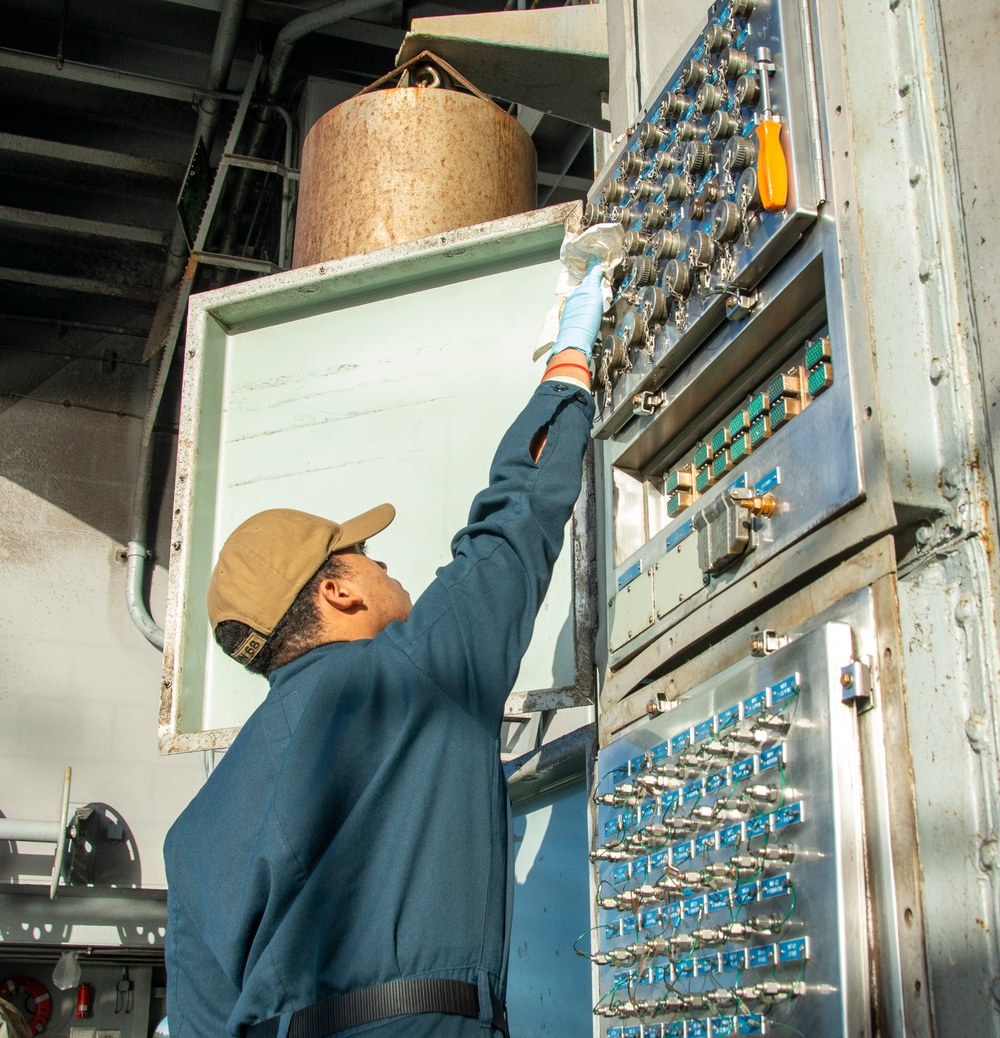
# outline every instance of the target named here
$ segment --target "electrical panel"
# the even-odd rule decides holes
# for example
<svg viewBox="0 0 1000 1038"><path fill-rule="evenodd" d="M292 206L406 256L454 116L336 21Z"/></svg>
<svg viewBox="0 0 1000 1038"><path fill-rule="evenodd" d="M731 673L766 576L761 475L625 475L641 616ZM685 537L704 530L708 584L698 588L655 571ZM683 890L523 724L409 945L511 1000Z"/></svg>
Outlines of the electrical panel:
<svg viewBox="0 0 1000 1038"><path fill-rule="evenodd" d="M743 318L755 304L754 288L815 218L819 199L817 160L811 142L816 103L802 41L801 7L786 0L720 0L710 8L708 25L649 105L647 116L631 135L608 175L594 184L584 222L617 221L625 227L625 254L617 274L611 321L600 352L597 380L602 395L595 435L607 437L631 416L634 396L652 390L677 368L722 320Z"/></svg>
<svg viewBox="0 0 1000 1038"><path fill-rule="evenodd" d="M831 1036L866 1034L866 984L860 775L854 709L843 697L860 690L849 625L829 623L762 659L754 659L685 695L675 708L639 723L598 755L596 864L598 881L590 954L597 967L599 1033L607 1038L712 1038L731 1035L792 1034Z"/></svg>
<svg viewBox="0 0 1000 1038"><path fill-rule="evenodd" d="M694 610L864 496L857 413L841 307L836 241L819 214L824 193L809 20L802 5L783 0L721 0L709 9L707 25L649 102L648 113L595 186L586 219L621 221L627 232L597 361L598 416L594 428L599 479L598 521L603 552L608 663L614 670Z"/></svg>

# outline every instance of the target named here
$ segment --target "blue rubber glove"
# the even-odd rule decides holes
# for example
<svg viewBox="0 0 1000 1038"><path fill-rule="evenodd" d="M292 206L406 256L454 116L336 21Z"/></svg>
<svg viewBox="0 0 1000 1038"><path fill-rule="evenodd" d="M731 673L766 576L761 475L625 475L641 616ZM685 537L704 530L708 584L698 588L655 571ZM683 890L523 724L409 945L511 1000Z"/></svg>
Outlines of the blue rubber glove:
<svg viewBox="0 0 1000 1038"><path fill-rule="evenodd" d="M602 290L602 280L603 272L598 260L594 259L581 283L568 294L563 305L557 336L553 346L548 355L548 359L563 350L572 348L581 351L589 362L605 308Z"/></svg>

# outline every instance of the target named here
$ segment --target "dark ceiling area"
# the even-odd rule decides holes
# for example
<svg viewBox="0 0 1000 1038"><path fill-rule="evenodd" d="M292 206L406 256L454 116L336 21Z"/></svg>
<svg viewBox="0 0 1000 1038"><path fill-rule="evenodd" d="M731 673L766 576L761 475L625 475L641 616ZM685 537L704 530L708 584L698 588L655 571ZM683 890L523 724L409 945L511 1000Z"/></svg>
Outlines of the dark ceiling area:
<svg viewBox="0 0 1000 1038"><path fill-rule="evenodd" d="M258 169L229 170L204 251L243 258L244 268L201 263L190 287L196 291L282 269L291 250L280 236L283 188L292 225L295 183L275 174L275 163L297 165L307 98L344 99L392 70L396 53L413 18L533 6L520 0L452 0L448 2L327 0L7 0L0 65L0 413L82 358L96 367L153 363L177 309L171 290L183 276L189 247L178 221L177 201L199 137L209 146L193 184L210 185L256 61L264 73L255 81L237 151L263 161ZM584 196L594 170L586 133L572 123L508 106L530 130L539 154L539 203L550 204ZM289 50L279 83L273 83L276 42L284 26L320 10L348 5L351 16L301 36ZM161 422L176 411L178 371L170 379ZM566 0L538 0L535 7L561 7ZM292 126L291 150L286 152L286 131Z"/></svg>

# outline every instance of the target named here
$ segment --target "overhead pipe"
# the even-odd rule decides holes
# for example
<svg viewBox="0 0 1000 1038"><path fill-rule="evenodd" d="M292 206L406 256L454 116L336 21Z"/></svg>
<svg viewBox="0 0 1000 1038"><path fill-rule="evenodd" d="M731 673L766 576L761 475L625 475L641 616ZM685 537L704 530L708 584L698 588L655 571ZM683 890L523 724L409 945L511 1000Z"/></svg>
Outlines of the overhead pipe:
<svg viewBox="0 0 1000 1038"><path fill-rule="evenodd" d="M132 507L131 536L126 549L126 603L129 614L145 638L161 652L165 643L162 628L153 621L145 602L145 586L149 508L155 425L176 345L176 337L162 351L142 430L138 472ZM228 82L247 0L224 0L221 10L210 62L207 89L216 92ZM164 299L182 275L187 257L187 246L182 224L178 216L171 238L162 288ZM195 148L200 138L210 151L222 109L217 98L205 97L201 103L193 141Z"/></svg>
<svg viewBox="0 0 1000 1038"><path fill-rule="evenodd" d="M268 67L262 116L257 121L246 152L250 156L257 156L263 145L269 124L269 106L274 104L280 90L294 46L302 38L318 30L347 19L387 5L393 0L337 0L328 6L293 19L284 25L277 36ZM240 212L245 205L250 181L247 171L243 170L240 175L233 205L233 212ZM230 228L224 241L223 252L232 253L234 234Z"/></svg>

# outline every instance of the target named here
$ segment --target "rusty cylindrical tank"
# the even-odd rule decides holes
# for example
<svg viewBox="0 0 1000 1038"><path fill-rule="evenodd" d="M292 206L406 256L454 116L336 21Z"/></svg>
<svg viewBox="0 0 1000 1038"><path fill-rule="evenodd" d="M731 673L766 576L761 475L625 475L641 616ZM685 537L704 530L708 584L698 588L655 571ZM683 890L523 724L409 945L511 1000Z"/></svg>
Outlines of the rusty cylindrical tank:
<svg viewBox="0 0 1000 1038"><path fill-rule="evenodd" d="M304 141L292 266L299 267L365 252L437 233L527 211L535 206L536 157L533 142L522 126L492 102L455 90L403 87L363 93L335 107L316 122Z"/></svg>

